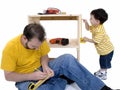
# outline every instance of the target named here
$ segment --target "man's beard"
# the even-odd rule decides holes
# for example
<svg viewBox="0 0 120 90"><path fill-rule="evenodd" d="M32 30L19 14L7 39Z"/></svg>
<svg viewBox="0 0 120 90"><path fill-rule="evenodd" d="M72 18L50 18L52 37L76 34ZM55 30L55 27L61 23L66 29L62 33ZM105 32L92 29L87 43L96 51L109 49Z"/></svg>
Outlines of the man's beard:
<svg viewBox="0 0 120 90"><path fill-rule="evenodd" d="M35 48L31 49L30 47L29 49L28 42L25 43L25 48L28 49L35 50Z"/></svg>
<svg viewBox="0 0 120 90"><path fill-rule="evenodd" d="M26 49L30 49L28 45L28 41L27 43L26 41L25 46Z"/></svg>

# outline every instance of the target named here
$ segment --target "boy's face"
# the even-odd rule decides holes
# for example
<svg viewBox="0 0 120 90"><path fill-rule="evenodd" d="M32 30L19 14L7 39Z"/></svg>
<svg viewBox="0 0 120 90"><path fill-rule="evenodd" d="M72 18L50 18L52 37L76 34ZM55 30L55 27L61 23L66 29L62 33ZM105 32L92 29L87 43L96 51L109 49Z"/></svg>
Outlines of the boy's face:
<svg viewBox="0 0 120 90"><path fill-rule="evenodd" d="M96 26L100 24L100 21L94 18L94 15L90 15L90 21L91 25Z"/></svg>

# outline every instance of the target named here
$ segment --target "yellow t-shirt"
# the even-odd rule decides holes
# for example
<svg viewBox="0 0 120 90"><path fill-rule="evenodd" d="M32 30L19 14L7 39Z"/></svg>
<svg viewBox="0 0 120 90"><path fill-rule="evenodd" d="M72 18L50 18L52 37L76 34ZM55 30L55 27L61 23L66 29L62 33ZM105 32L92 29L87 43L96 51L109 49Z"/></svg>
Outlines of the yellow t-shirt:
<svg viewBox="0 0 120 90"><path fill-rule="evenodd" d="M50 50L50 49L46 41L44 41L41 45L38 50L32 50L24 48L25 47L21 44L20 40L21 36L20 34L19 36L15 38L8 42L6 46L3 51L2 56L1 69L3 69L7 71L13 71L19 73L29 73L34 71L36 67L37 68L41 66L40 59L42 56L47 55Z"/></svg>
<svg viewBox="0 0 120 90"><path fill-rule="evenodd" d="M100 25L96 27L92 26L90 26L90 30L92 34L92 38L94 42L96 42L95 46L98 53L98 54L103 55L105 55L111 52L111 50L112 52L114 48L113 45L110 40L107 34L106 33L103 25Z"/></svg>

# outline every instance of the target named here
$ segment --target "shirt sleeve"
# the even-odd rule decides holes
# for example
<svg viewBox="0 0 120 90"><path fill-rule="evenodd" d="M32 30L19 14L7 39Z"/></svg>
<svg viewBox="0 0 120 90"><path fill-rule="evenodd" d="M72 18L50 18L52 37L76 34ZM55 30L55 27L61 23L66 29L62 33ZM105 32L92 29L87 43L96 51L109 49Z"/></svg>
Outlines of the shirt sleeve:
<svg viewBox="0 0 120 90"><path fill-rule="evenodd" d="M92 26L91 27L90 25L89 30L91 33L94 28L93 26Z"/></svg>
<svg viewBox="0 0 120 90"><path fill-rule="evenodd" d="M1 67L1 69L8 71L14 71L16 68L16 59L14 55L15 51L14 53L14 50L12 50L9 48L5 48L2 54Z"/></svg>
<svg viewBox="0 0 120 90"><path fill-rule="evenodd" d="M49 53L50 49L50 48L46 40L41 44L40 48L41 56L47 55Z"/></svg>

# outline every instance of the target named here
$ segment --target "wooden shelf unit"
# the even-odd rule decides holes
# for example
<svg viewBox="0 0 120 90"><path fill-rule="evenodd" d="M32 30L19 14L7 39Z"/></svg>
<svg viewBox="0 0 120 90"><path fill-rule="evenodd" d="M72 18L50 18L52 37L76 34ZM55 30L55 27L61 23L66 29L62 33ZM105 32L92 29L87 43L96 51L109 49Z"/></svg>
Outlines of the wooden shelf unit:
<svg viewBox="0 0 120 90"><path fill-rule="evenodd" d="M82 19L81 15L66 15L62 14L64 15L60 14L54 14L56 15L52 14L53 15L50 14L48 15L34 15L28 16L28 20L30 20L27 22L32 23L36 23L40 24L40 21L45 20L77 20L77 38L75 39L71 39L69 40L69 44L65 46L60 45L56 44L50 44L49 42L49 38L48 40L49 46L52 48L76 48L77 54L77 59L80 60L80 41L82 30Z"/></svg>

